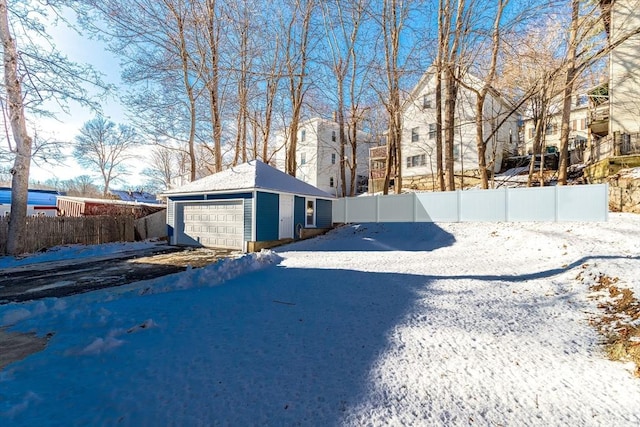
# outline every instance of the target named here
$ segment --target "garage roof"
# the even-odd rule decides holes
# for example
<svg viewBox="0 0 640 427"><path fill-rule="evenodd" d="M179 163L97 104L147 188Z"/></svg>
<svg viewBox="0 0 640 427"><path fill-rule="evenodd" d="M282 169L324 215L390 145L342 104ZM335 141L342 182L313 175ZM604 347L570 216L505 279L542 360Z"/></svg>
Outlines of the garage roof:
<svg viewBox="0 0 640 427"><path fill-rule="evenodd" d="M258 189L331 199L333 196L313 186L274 168L258 160L248 162L211 175L192 182L181 187L165 191L162 195L170 196L172 195L217 192Z"/></svg>

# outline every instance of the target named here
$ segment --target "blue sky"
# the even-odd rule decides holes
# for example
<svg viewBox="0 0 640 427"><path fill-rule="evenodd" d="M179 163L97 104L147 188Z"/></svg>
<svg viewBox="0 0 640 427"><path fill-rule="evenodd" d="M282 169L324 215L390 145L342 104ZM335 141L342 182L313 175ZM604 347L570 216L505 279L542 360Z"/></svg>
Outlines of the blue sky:
<svg viewBox="0 0 640 427"><path fill-rule="evenodd" d="M90 39L88 35L80 34L61 21L56 25L49 25L48 33L59 50L74 62L90 64L98 71L104 74L104 80L108 83L120 86L120 74L119 59L105 49L105 45L101 41ZM45 118L38 119L40 130L50 136L63 141L72 142L84 123L94 117L94 113L87 108L71 103L69 107L70 111L68 115L53 104L49 107L57 113L57 119ZM96 175L90 171L85 171L70 155L72 149L69 145L64 151L69 155L62 165L52 167L48 165L39 166L32 163L30 180L43 182L51 178L57 178L63 180L71 179L83 174ZM118 89L111 97L100 100L104 115L117 123L127 123L125 112L114 94L120 93ZM138 186L142 184L143 179L134 173L127 181L128 185ZM66 17L74 22L74 12L67 12ZM134 169L140 169L140 162L136 160ZM124 186L117 184L112 188L119 188ZM97 179L96 184L101 184Z"/></svg>

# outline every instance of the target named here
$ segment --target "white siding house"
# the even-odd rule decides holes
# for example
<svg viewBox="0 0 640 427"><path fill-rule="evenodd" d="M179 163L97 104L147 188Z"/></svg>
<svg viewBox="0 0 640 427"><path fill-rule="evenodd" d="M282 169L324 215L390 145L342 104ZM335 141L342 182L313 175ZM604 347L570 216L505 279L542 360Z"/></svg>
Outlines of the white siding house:
<svg viewBox="0 0 640 427"><path fill-rule="evenodd" d="M613 135L618 132L622 133L635 134L640 133L640 74L638 70L640 66L640 34L636 34L617 47L610 53L609 70L609 98L610 108L609 135ZM640 27L640 0L617 0L612 2L611 9L609 36L612 43Z"/></svg>
<svg viewBox="0 0 640 427"><path fill-rule="evenodd" d="M572 163L578 162L582 161L581 153L586 146L588 138L588 127L589 109L586 95L579 95L574 97L570 114L570 128L569 139L570 151L576 151L576 157ZM544 135L545 147L554 147L558 149L560 145L561 124L562 116L561 108L557 104L554 112L552 111L547 121L543 135ZM524 142L519 154L524 155L533 153L533 147L535 136L535 128L536 124L533 119L527 118L524 122L522 132Z"/></svg>
<svg viewBox="0 0 640 427"><path fill-rule="evenodd" d="M342 184L340 172L340 140L338 123L320 118L314 118L301 123L298 130L297 148L296 157L297 165L296 178L314 186L325 192L339 197L343 196L342 191ZM371 138L368 134L362 131L358 131L357 138L357 154L356 183L366 183L368 175L368 159L369 147L373 145ZM285 149L281 149L276 164L279 169L284 170ZM280 131L276 137L278 146L283 146L286 139L285 131ZM351 146L348 141L345 148L345 158L348 163L352 162ZM349 167L347 165L346 172L347 194L350 189L351 176ZM357 194L367 190L360 185L356 190Z"/></svg>
<svg viewBox="0 0 640 427"><path fill-rule="evenodd" d="M431 67L422 77L403 106L402 165L402 176L408 178L426 175L436 174L436 152L435 147L436 133L435 86L435 75ZM456 108L454 150L455 164L454 168L456 172L473 170L478 168L475 122L475 106L476 96L473 91L460 86ZM486 158L488 167L496 172L500 170L503 157L515 153L518 139L518 113L514 113L500 127L488 144ZM486 138L498 126L501 121L513 108L494 91L489 91L484 106L484 133ZM464 82L470 87L479 87L479 81L472 76L467 76Z"/></svg>
<svg viewBox="0 0 640 427"><path fill-rule="evenodd" d="M591 106L589 117L590 138L589 143L588 160L592 163L614 156L640 153L640 74L637 70L640 66L640 34L635 34L614 48L609 55L609 75L608 82L593 89L590 94ZM636 31L640 24L640 0L600 0L610 43L616 43Z"/></svg>

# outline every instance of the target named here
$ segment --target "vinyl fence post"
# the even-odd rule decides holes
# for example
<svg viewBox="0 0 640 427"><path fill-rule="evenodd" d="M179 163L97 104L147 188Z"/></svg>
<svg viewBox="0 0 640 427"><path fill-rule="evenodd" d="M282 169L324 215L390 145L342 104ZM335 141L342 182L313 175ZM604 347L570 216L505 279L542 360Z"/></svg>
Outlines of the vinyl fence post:
<svg viewBox="0 0 640 427"><path fill-rule="evenodd" d="M558 222L559 220L559 200L560 196L559 191L559 187L557 184L554 188L555 192L555 201L554 218L554 222Z"/></svg>

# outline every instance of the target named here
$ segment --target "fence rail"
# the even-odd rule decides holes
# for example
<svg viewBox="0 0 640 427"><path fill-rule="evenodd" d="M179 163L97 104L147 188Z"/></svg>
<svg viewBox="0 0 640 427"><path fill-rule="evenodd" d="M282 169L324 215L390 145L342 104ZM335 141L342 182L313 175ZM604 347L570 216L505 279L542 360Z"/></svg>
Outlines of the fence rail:
<svg viewBox="0 0 640 427"><path fill-rule="evenodd" d="M450 192L410 193L395 195L343 198L333 201L333 223L381 222L464 222L547 221L551 222L572 221L606 221L608 217L608 183L596 185L540 187L530 188L505 188L490 190L471 190Z"/></svg>
<svg viewBox="0 0 640 427"><path fill-rule="evenodd" d="M66 244L98 244L125 241L134 241L134 216L100 216L78 217L57 217L34 216L27 217L26 232L21 252L32 253L43 249ZM9 217L0 218L0 255L6 255Z"/></svg>

